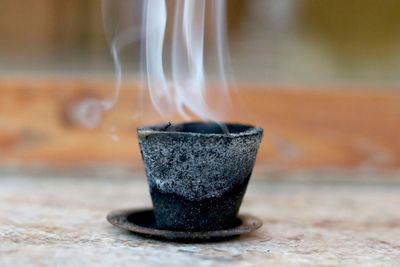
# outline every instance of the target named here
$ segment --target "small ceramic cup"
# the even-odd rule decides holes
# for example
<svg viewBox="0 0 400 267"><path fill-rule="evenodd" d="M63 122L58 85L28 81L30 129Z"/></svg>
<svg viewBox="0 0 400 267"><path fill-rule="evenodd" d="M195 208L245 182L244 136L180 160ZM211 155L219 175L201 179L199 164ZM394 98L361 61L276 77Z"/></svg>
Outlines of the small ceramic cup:
<svg viewBox="0 0 400 267"><path fill-rule="evenodd" d="M158 228L163 229L186 231L211 231L229 228L236 220L241 203L256 160L256 155L263 136L263 129L248 125L236 124L220 124L208 122L192 122L172 125L167 124L142 127L138 129L139 143L144 163L153 204L156 223Z"/></svg>

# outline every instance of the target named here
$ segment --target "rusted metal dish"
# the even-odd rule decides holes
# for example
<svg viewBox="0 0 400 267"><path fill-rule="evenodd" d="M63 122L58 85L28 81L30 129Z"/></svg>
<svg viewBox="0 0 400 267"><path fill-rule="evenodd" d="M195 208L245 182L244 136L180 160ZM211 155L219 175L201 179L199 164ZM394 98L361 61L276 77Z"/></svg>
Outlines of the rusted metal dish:
<svg viewBox="0 0 400 267"><path fill-rule="evenodd" d="M250 233L258 229L262 226L262 221L254 216L248 215L239 215L229 228L221 230L200 232L180 231L174 231L162 229L158 229L156 225L154 214L152 209L131 209L125 210L113 211L107 215L107 219L111 224L117 227L134 233L146 237L154 239L167 240L178 242L209 242L223 240L233 238L243 234Z"/></svg>

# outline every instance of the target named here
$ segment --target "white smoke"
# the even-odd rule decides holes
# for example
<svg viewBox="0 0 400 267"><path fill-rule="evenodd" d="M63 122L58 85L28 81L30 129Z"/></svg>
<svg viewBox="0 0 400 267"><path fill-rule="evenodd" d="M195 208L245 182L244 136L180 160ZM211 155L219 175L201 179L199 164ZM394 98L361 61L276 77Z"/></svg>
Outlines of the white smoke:
<svg viewBox="0 0 400 267"><path fill-rule="evenodd" d="M147 91L154 109L163 117L167 119L177 114L188 120L196 117L205 120L219 121L220 112L229 102L229 97L224 68L227 54L225 12L225 0L102 0L105 29L115 66L116 76L115 92L112 98L100 103L104 111L110 109L117 103L122 81L121 50L136 42L140 43L140 62L143 86ZM207 99L209 95L213 95L213 102L218 104L211 108ZM213 90L211 94L208 90Z"/></svg>
<svg viewBox="0 0 400 267"><path fill-rule="evenodd" d="M122 64L121 55L123 50L132 47L138 50L139 72L141 89L137 110L142 113L145 91L150 98L153 107L164 119L168 120L178 114L186 120L197 118L204 120L220 121L230 102L225 71L228 50L226 40L226 4L224 0L102 0L102 6L105 31L115 69L115 89L111 97L101 100L91 98L80 102L71 113L72 118L87 128L95 128L102 120L103 114L113 108L118 103L122 82ZM211 94L212 104L207 100ZM167 28L170 24L172 31Z"/></svg>

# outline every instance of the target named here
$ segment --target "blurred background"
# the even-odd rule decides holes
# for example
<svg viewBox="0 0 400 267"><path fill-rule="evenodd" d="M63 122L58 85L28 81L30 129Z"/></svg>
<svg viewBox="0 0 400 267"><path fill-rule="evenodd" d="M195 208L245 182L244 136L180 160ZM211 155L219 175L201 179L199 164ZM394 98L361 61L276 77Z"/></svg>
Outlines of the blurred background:
<svg viewBox="0 0 400 267"><path fill-rule="evenodd" d="M325 84L388 85L397 86L399 81L400 60L400 2L388 0L381 1L365 0L346 1L284 0L279 1L269 0L259 1L229 0L229 17L230 43L234 73L237 80L253 83L284 84L312 83ZM113 72L104 33L100 0L69 0L65 1L47 0L2 0L0 4L0 52L2 72L27 72L66 73L85 75Z"/></svg>
<svg viewBox="0 0 400 267"><path fill-rule="evenodd" d="M238 120L264 126L266 137L259 159L259 170L277 173L310 170L349 170L361 173L397 171L400 164L400 2L393 0L318 1L314 0L228 0L229 35L232 71L239 94L238 108L230 114L230 120ZM6 169L21 170L28 168L51 169L57 172L75 170L91 170L107 166L115 166L132 171L141 168L140 156L134 139L136 126L144 122L131 120L131 115L137 94L135 90L134 62L126 64L125 72L131 74L131 80L125 87L117 108L108 114L102 124L95 129L84 128L75 114L84 100L106 97L112 94L114 69L104 34L100 0L0 0L0 164Z"/></svg>

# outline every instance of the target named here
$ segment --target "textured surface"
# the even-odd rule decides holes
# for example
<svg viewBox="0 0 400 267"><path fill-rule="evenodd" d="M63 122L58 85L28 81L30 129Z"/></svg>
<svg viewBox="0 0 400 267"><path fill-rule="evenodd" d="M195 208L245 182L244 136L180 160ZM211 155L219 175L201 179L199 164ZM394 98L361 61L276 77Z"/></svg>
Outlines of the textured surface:
<svg viewBox="0 0 400 267"><path fill-rule="evenodd" d="M220 126L214 123L187 123L183 124L160 125L138 129L139 142L149 183L156 221L159 227L165 229L202 231L226 229L236 217L251 174L255 163L256 156L262 137L262 129L233 124L226 125L229 134L224 134Z"/></svg>
<svg viewBox="0 0 400 267"><path fill-rule="evenodd" d="M106 214L113 209L149 206L150 202L144 176L140 175L137 179L115 178L115 174L106 179L82 178L61 178L19 177L2 174L0 180L0 266L135 266L322 266L400 266L400 184L398 180L391 183L371 182L365 183L333 182L315 183L310 181L274 182L254 179L250 185L242 207L243 212L255 214L263 219L265 225L253 234L233 241L211 244L179 244L147 240L121 231L110 225L105 219ZM333 176L343 181L349 178L338 174ZM326 172L315 176L321 180ZM359 177L371 180L366 174ZM301 179L307 180L308 175L303 175Z"/></svg>
<svg viewBox="0 0 400 267"><path fill-rule="evenodd" d="M247 128L239 133L232 133L227 135L219 134L204 134L188 132L173 132L157 131L147 128L139 130L139 141L144 161L150 187L155 189L160 193L173 194L192 201L200 201L205 199L222 197L227 192L238 186L245 187L255 164L256 156L262 137L262 130L258 128ZM215 124L190 123L174 125L169 128L182 127L189 125L205 129L209 125L216 127ZM229 130L236 128L242 125L228 125Z"/></svg>

